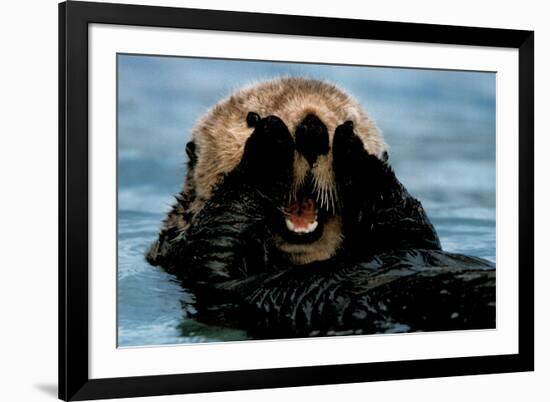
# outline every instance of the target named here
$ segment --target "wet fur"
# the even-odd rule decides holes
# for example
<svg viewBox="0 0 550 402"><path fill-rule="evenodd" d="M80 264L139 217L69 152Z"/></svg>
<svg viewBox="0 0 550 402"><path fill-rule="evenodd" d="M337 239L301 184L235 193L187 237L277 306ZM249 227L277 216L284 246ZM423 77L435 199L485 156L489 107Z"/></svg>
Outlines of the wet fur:
<svg viewBox="0 0 550 402"><path fill-rule="evenodd" d="M189 172L186 185L148 257L149 261L176 275L196 295L195 318L207 323L245 328L254 338L372 333L392 331L395 326L411 331L477 328L493 328L495 321L494 264L483 260L442 251L438 237L420 202L409 194L386 161L383 143L377 132L359 134L366 121L345 119L327 123L332 151L325 157L331 160L325 168L337 200L338 218L328 230L333 234L319 240L336 242L318 250L320 258L307 261L312 255L298 246L290 254L272 229L280 216L280 206L300 178L300 165L295 152L294 121L288 109L285 121L281 116L268 114L268 109L256 109L262 119L251 129L245 115L239 115L247 128L226 132L233 147L234 134L247 138L231 158L221 149L222 157L210 156L213 164L209 169L201 165L201 153L213 145L215 133L205 134L204 130L213 130L217 123L203 121L194 136L198 149L189 149ZM295 80L297 86L326 87L316 82ZM244 102L244 91L221 105ZM232 106L227 110L215 108L210 117L238 110ZM249 101L258 108L265 100L257 93L258 99ZM265 84L280 88L285 85L276 82ZM289 94L279 94L288 101Z"/></svg>

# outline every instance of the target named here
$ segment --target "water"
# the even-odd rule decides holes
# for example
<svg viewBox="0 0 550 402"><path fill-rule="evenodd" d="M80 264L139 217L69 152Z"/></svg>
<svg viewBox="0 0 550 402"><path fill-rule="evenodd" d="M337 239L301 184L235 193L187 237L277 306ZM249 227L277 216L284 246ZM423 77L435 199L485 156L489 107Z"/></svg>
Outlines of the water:
<svg viewBox="0 0 550 402"><path fill-rule="evenodd" d="M311 65L153 57L121 55L118 61L119 74L118 103L119 144L118 333L119 346L137 346L220 341L246 339L246 334L238 330L206 326L184 318L183 308L192 308L193 296L177 279L146 263L144 255L151 242L155 240L161 221L181 186L185 171L184 148L195 120L217 101L239 87L254 81L285 75L302 75L329 80L341 86L357 97L381 128L390 147L390 161L400 179L412 194L421 200L437 230L445 250L481 257L494 261L496 253L495 234L495 74L485 73Z"/></svg>

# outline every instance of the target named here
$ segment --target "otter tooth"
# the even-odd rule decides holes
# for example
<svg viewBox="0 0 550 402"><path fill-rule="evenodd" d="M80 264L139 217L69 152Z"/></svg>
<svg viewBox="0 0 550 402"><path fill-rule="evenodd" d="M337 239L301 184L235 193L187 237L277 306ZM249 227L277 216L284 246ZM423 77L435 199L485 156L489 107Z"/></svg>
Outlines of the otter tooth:
<svg viewBox="0 0 550 402"><path fill-rule="evenodd" d="M285 223L287 227L290 231L295 231L294 225L287 217L285 220Z"/></svg>
<svg viewBox="0 0 550 402"><path fill-rule="evenodd" d="M310 223L306 229L306 233L310 233L314 231L317 227L318 226L318 222L316 219L314 222Z"/></svg>
<svg viewBox="0 0 550 402"><path fill-rule="evenodd" d="M305 228L301 228L295 227L295 225L287 218L285 218L285 223L287 228L291 231L295 233L311 233L317 228L318 224L317 218Z"/></svg>

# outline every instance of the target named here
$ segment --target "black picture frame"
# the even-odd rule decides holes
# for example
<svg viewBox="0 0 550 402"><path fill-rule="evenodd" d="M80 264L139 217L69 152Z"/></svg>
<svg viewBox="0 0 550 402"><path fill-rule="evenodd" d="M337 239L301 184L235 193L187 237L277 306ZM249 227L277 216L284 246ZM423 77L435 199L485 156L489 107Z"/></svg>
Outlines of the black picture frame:
<svg viewBox="0 0 550 402"><path fill-rule="evenodd" d="M70 1L59 4L59 398L66 400L81 400L297 386L527 371L534 370L534 47L534 32L528 31L344 19L192 9ZM88 322L88 85L88 27L90 23L180 28L223 31L314 36L514 48L519 50L519 261L519 342L517 354L319 366L99 379L89 379Z"/></svg>

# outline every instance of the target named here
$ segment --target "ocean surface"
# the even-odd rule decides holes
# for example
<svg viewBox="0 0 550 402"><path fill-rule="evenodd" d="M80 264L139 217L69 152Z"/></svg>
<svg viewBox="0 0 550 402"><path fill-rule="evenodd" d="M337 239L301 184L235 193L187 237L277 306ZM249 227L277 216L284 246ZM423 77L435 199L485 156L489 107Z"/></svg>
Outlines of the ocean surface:
<svg viewBox="0 0 550 402"><path fill-rule="evenodd" d="M156 237L161 221L183 183L186 159L184 149L194 122L215 103L241 86L265 79L293 75L324 79L339 85L357 98L382 130L390 147L390 161L398 177L411 193L421 201L438 232L444 249L496 261L496 168L495 105L496 77L494 73L322 65L123 55L118 55L118 343L120 347L237 340L246 339L246 333L238 330L207 326L184 317L182 307L191 308L194 296L174 277L146 263L143 255Z"/></svg>

